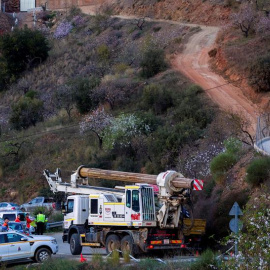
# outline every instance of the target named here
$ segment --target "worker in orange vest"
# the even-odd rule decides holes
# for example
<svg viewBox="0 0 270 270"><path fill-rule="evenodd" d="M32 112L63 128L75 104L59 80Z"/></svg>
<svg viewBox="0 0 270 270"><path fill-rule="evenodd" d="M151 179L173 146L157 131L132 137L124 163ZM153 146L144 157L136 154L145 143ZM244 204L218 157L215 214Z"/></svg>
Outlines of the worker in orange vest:
<svg viewBox="0 0 270 270"><path fill-rule="evenodd" d="M15 222L21 223L19 222L21 222L20 217L20 215L18 214L15 220Z"/></svg>
<svg viewBox="0 0 270 270"><path fill-rule="evenodd" d="M7 217L4 221L4 224L2 226L2 230L5 231L9 230L9 225L8 224L9 220Z"/></svg>

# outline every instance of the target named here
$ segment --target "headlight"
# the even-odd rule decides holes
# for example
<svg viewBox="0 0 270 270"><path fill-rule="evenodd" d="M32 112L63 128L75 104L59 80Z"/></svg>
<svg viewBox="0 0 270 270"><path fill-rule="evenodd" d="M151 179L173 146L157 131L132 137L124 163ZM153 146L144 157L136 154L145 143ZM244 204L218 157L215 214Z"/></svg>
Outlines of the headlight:
<svg viewBox="0 0 270 270"><path fill-rule="evenodd" d="M54 239L50 241L52 242L50 243L57 245L57 243L56 239Z"/></svg>

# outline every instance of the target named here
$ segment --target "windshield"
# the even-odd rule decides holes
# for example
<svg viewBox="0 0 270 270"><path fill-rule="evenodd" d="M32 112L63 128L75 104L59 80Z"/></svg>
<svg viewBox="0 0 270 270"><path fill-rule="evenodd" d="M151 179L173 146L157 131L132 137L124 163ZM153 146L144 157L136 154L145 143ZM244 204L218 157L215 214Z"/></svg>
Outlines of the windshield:
<svg viewBox="0 0 270 270"><path fill-rule="evenodd" d="M11 206L18 206L18 204L14 203L10 203Z"/></svg>

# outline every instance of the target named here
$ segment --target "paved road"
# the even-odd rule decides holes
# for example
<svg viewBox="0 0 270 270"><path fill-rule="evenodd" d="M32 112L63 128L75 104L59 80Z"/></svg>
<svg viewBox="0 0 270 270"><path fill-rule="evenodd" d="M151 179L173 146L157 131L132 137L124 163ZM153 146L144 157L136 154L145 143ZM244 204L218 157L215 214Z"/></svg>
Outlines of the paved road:
<svg viewBox="0 0 270 270"><path fill-rule="evenodd" d="M78 259L78 260L80 259L80 255L71 255L70 248L69 244L67 242L63 243L62 238L62 233L54 233L50 235L56 238L59 248L58 254L53 257L70 258L75 260ZM98 248L94 249L89 247L83 247L82 253L85 258L89 259L95 254L107 255L106 252L105 248Z"/></svg>

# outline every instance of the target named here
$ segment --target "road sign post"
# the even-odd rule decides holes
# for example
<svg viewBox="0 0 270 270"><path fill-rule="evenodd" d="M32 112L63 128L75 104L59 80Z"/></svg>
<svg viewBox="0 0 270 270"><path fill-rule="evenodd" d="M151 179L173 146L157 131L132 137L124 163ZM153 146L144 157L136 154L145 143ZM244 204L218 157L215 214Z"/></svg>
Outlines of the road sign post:
<svg viewBox="0 0 270 270"><path fill-rule="evenodd" d="M241 230L243 226L243 224L238 218L238 216L243 215L243 214L237 202L235 202L231 209L229 213L229 215L233 216L235 217L231 220L229 225L231 230L232 231L238 236L239 229ZM239 254L238 253L238 241L236 237L235 244L235 255Z"/></svg>

